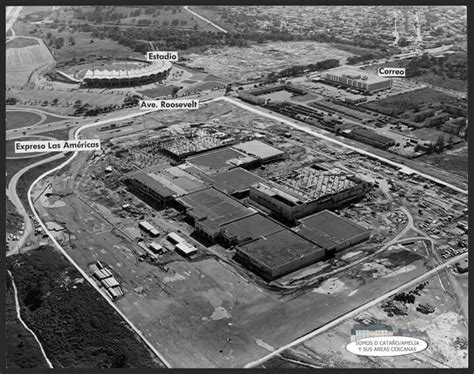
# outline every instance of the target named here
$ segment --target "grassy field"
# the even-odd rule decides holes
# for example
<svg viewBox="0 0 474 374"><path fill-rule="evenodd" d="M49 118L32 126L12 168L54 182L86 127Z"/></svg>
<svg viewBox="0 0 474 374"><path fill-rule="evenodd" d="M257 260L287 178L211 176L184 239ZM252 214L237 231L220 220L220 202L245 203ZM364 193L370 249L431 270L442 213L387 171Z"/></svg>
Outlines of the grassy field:
<svg viewBox="0 0 474 374"><path fill-rule="evenodd" d="M39 68L53 64L54 60L51 54L44 44L35 40L39 44L27 46L20 48L7 48L6 53L6 86L13 85L18 86L27 83L32 73Z"/></svg>
<svg viewBox="0 0 474 374"><path fill-rule="evenodd" d="M17 128L26 127L33 125L41 120L41 116L37 114L32 112L20 111L7 111L6 116L5 129L8 130Z"/></svg>
<svg viewBox="0 0 474 374"><path fill-rule="evenodd" d="M63 47L54 50L55 59L60 63L64 61L68 61L74 59L78 61L82 59L88 61L95 57L100 57L104 56L116 58L120 56L127 57L129 56L144 57L140 55L132 52L132 50L110 39L91 38L91 33L73 32L54 32L55 38L62 37L66 40ZM75 45L70 45L67 41L70 37L73 37L75 41Z"/></svg>
<svg viewBox="0 0 474 374"><path fill-rule="evenodd" d="M171 85L172 86L163 86L144 90L136 91L139 93L152 98L161 97L169 95L175 90L173 89L179 89L179 87Z"/></svg>
<svg viewBox="0 0 474 374"><path fill-rule="evenodd" d="M145 7L116 7L113 12L126 14L128 16L120 20L120 25L134 26L138 25L140 21L147 20L151 21L151 26L160 26L171 27L172 22L175 20L178 22L175 27L193 29L195 28L200 31L216 31L216 29L202 20L188 12L181 6L158 6L154 8L154 13L145 14ZM138 16L132 16L135 11L141 10L141 14Z"/></svg>
<svg viewBox="0 0 474 374"><path fill-rule="evenodd" d="M11 40L6 43L6 49L15 48L20 48L39 45L39 43L36 39L20 37L18 37Z"/></svg>
<svg viewBox="0 0 474 374"><path fill-rule="evenodd" d="M218 89L225 89L226 85L220 82L212 81L205 81L207 82L203 82L195 84L181 90L180 90L179 94L184 94L202 91Z"/></svg>
<svg viewBox="0 0 474 374"><path fill-rule="evenodd" d="M35 368L48 368L37 343L31 333L27 331L17 318L15 307L14 290L9 276L6 283L6 302L5 309L6 313L5 334L5 344L4 348L6 355L6 367L9 369L22 368L20 369Z"/></svg>
<svg viewBox="0 0 474 374"><path fill-rule="evenodd" d="M25 320L39 335L45 350L55 367L70 368L115 368L148 367L158 368L162 366L151 354L144 345L125 324L122 319L82 277L78 271L58 252L50 247L44 246L26 253L19 258L8 258L7 265L14 275Z"/></svg>
<svg viewBox="0 0 474 374"><path fill-rule="evenodd" d="M8 95L19 99L18 105L24 105L29 107L33 107L44 110L62 115L72 115L75 111L74 104L78 99L84 104L88 103L92 108L96 106L121 105L126 95L118 90L113 91L109 90L103 93L99 90L89 90L85 89L77 90L59 90L47 88L43 89L12 89L8 90ZM58 99L58 105L51 105L55 99ZM45 100L47 105L42 105Z"/></svg>
<svg viewBox="0 0 474 374"><path fill-rule="evenodd" d="M10 181L12 176L17 172L23 168L40 160L44 158L49 157L49 155L43 155L45 156L40 156L32 158L24 159L7 160L6 163L5 167L6 171L6 177L5 182L7 185Z"/></svg>
<svg viewBox="0 0 474 374"><path fill-rule="evenodd" d="M453 102L457 99L453 97L437 90L430 88L424 88L391 96L381 100L375 101L362 105L363 107L387 114L388 115L397 115L409 110L411 110L419 105L428 104Z"/></svg>
<svg viewBox="0 0 474 374"><path fill-rule="evenodd" d="M417 159L432 165L449 171L458 174L467 178L468 176L468 154L467 147L464 147L458 151L446 151L440 154L423 155Z"/></svg>

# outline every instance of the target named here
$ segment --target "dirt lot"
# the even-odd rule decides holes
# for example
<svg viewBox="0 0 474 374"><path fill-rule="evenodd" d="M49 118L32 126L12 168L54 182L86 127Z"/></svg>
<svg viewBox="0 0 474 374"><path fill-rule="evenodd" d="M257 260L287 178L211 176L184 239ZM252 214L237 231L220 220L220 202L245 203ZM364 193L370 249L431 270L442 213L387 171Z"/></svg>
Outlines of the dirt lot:
<svg viewBox="0 0 474 374"><path fill-rule="evenodd" d="M327 331L283 353L282 356L323 367L358 368L442 368L450 367L455 368L467 367L467 323L459 312L459 305L447 286L447 280L445 272L440 272L440 279L436 276L428 279L426 287L415 300L414 304L406 304L406 314L389 317L382 307L383 303L371 308ZM348 352L345 347L350 341L350 331L353 325L363 320L372 321L377 320L391 325L396 332L399 328L425 330L429 337L429 344L427 350L415 354L396 357L370 357L358 356ZM416 310L417 305L426 303L436 307L434 313L427 315ZM287 368L287 362L284 358L264 364L268 367L279 366ZM444 291L443 287L447 288L449 292ZM439 285L441 280L445 286Z"/></svg>
<svg viewBox="0 0 474 374"><path fill-rule="evenodd" d="M186 63L192 67L202 67L208 72L229 80L244 82L249 79L260 77L267 74L271 71L278 71L293 65L301 65L318 62L330 58L336 58L340 60L342 65L348 57L353 56L352 53L340 50L329 45L315 42L277 42L272 43L256 45L246 48L227 47L222 49L211 49L200 55L194 54L187 55L192 61Z"/></svg>

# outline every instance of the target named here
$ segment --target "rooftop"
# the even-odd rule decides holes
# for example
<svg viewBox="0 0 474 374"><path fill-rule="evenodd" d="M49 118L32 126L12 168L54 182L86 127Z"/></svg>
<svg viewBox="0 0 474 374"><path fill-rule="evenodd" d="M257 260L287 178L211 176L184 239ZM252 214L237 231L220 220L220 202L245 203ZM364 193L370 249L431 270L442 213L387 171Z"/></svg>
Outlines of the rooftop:
<svg viewBox="0 0 474 374"><path fill-rule="evenodd" d="M302 236L322 247L326 249L330 249L345 241L353 238L367 232L367 230L361 226L328 210L323 211L300 220L300 224L298 233Z"/></svg>
<svg viewBox="0 0 474 374"><path fill-rule="evenodd" d="M281 156L285 153L280 150L258 140L254 140L246 142L237 144L232 147L249 155L260 159L264 159L271 158L277 156Z"/></svg>
<svg viewBox="0 0 474 374"><path fill-rule="evenodd" d="M264 180L258 176L244 169L240 168L236 168L229 171L221 173L215 175L212 183L214 187L228 194L231 194L248 190L250 186L260 182L264 182Z"/></svg>
<svg viewBox="0 0 474 374"><path fill-rule="evenodd" d="M232 148L226 148L191 157L187 159L188 162L194 165L207 174L211 174L231 169L231 168L247 164L256 160L255 158L237 150Z"/></svg>
<svg viewBox="0 0 474 374"><path fill-rule="evenodd" d="M187 213L197 221L207 221L207 224L216 227L218 227L224 224L255 213L255 210L249 208L223 193L213 188L209 188L183 196L176 200L187 207Z"/></svg>
<svg viewBox="0 0 474 374"><path fill-rule="evenodd" d="M297 205L302 203L316 200L328 195L334 194L355 187L360 181L352 174L337 168L329 170L318 169L313 167L304 167L292 171L279 179L273 184L267 183L266 186L259 185L257 188L276 198L281 197L292 204Z"/></svg>
<svg viewBox="0 0 474 374"><path fill-rule="evenodd" d="M228 224L222 226L223 234L229 238L235 238L238 243L248 240L261 238L265 238L268 236L280 231L287 230L285 227L258 213L240 219Z"/></svg>
<svg viewBox="0 0 474 374"><path fill-rule="evenodd" d="M348 78L369 84L384 82L391 79L389 78L384 78L372 73L366 71L360 70L354 68L342 67L331 69L324 72L321 76L323 77L324 74L332 74L340 76L345 76Z"/></svg>
<svg viewBox="0 0 474 374"><path fill-rule="evenodd" d="M158 61L138 69L131 69L123 70L125 69L113 70L87 70L84 76L84 79L112 79L135 78L142 77L160 73L167 70L171 68L171 63L167 61Z"/></svg>
<svg viewBox="0 0 474 374"><path fill-rule="evenodd" d="M163 196L180 196L206 188L207 184L193 175L187 172L183 168L171 166L168 164L162 164L155 167L146 169L146 172L141 171L131 176L140 181L159 193Z"/></svg>
<svg viewBox="0 0 474 374"><path fill-rule="evenodd" d="M325 250L320 247L303 238L289 230L283 230L243 245L239 246L239 250L256 261L270 268L277 268L286 264L296 261L313 254Z"/></svg>

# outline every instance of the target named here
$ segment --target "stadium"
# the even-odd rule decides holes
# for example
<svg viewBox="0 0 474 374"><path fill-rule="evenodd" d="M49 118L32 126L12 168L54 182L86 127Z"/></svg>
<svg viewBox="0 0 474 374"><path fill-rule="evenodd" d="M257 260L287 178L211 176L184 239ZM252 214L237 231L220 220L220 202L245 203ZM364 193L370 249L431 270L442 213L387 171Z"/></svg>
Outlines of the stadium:
<svg viewBox="0 0 474 374"><path fill-rule="evenodd" d="M108 61L103 62L99 60L92 63L82 64L69 68L65 71L56 70L56 78L69 83L78 83L83 86L92 88L121 87L139 86L162 81L167 78L172 65L169 61L159 61L150 63L148 61L136 59Z"/></svg>

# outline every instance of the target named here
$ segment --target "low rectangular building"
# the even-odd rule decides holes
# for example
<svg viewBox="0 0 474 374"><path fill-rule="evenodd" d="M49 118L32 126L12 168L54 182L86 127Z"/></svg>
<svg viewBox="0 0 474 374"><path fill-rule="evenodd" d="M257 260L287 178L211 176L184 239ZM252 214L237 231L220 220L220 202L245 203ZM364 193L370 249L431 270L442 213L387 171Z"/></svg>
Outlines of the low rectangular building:
<svg viewBox="0 0 474 374"><path fill-rule="evenodd" d="M189 172L187 172L185 167L170 166L169 164L163 164L151 168L145 169L129 176L126 182L130 190L142 198L157 205L168 205L177 197L209 187L208 184Z"/></svg>
<svg viewBox="0 0 474 374"><path fill-rule="evenodd" d="M224 225L221 228L221 232L219 238L226 246L236 245L251 241L260 238L265 238L268 236L280 231L287 230L286 227L266 217L259 213L257 213L250 216L245 217Z"/></svg>
<svg viewBox="0 0 474 374"><path fill-rule="evenodd" d="M257 159L262 163L264 163L282 159L285 157L285 152L284 152L261 141L257 140L251 140L251 141L240 143L231 147L246 154Z"/></svg>
<svg viewBox="0 0 474 374"><path fill-rule="evenodd" d="M213 178L212 185L217 189L225 193L233 196L239 198L246 197L249 193L250 187L258 183L263 183L265 180L258 176L242 168L236 168L222 173L216 174Z"/></svg>
<svg viewBox="0 0 474 374"><path fill-rule="evenodd" d="M344 217L339 216L328 210L323 211L299 220L299 225L295 230L298 234L319 246L325 249L328 254L343 250L366 240L370 237L370 231Z"/></svg>
<svg viewBox="0 0 474 374"><path fill-rule="evenodd" d="M218 150L187 158L187 162L193 165L206 174L215 174L239 167L250 167L258 163L258 159L233 148L224 148Z"/></svg>
<svg viewBox="0 0 474 374"><path fill-rule="evenodd" d="M395 140L386 136L382 135L370 130L363 128L357 128L345 134L348 137L356 140L373 146L379 148L386 149L391 146L395 145Z"/></svg>
<svg viewBox="0 0 474 374"><path fill-rule="evenodd" d="M194 254L198 251L197 250L194 246L189 243L185 241L184 242L180 242L175 245L175 248L177 252L186 257Z"/></svg>
<svg viewBox="0 0 474 374"><path fill-rule="evenodd" d="M180 197L176 199L177 202L185 212L186 215L191 219L196 231L205 237L211 240L216 239L220 232L221 226L238 219L255 213L255 210L249 208L238 201L214 188L210 188Z"/></svg>
<svg viewBox="0 0 474 374"><path fill-rule="evenodd" d="M309 265L323 259L325 255L324 249L305 239L289 230L283 230L238 246L235 255L235 259L267 281L270 281Z"/></svg>
<svg viewBox="0 0 474 374"><path fill-rule="evenodd" d="M140 223L139 221L139 227L146 232L152 236L159 236L159 231L152 225L145 221L141 221Z"/></svg>
<svg viewBox="0 0 474 374"><path fill-rule="evenodd" d="M291 223L298 219L323 210L336 208L363 197L373 186L369 183L361 180L354 175L335 168L331 170L318 170L312 167L304 167L293 171L274 183L270 182L260 183L251 186L249 194L250 202L254 202L270 210L275 218Z"/></svg>

